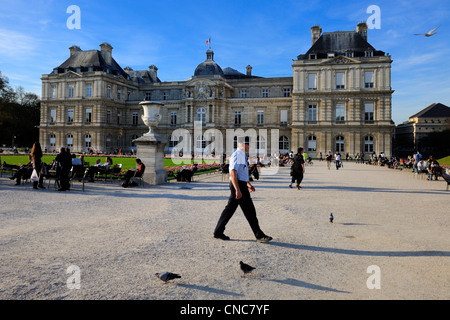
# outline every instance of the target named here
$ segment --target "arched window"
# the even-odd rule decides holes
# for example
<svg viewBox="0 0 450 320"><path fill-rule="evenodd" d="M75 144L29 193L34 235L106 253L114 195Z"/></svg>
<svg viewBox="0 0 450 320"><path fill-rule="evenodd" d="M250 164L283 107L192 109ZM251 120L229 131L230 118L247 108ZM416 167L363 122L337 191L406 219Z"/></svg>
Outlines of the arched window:
<svg viewBox="0 0 450 320"><path fill-rule="evenodd" d="M72 134L68 134L67 136L66 143L67 147L73 147L73 136Z"/></svg>
<svg viewBox="0 0 450 320"><path fill-rule="evenodd" d="M308 145L307 150L310 151L314 151L314 153L317 149L317 141L316 136L313 135L308 137Z"/></svg>
<svg viewBox="0 0 450 320"><path fill-rule="evenodd" d="M289 139L285 136L281 136L279 139L279 150L284 153L289 151L290 147L289 143Z"/></svg>
<svg viewBox="0 0 450 320"><path fill-rule="evenodd" d="M198 136L196 139L196 148L198 149L202 149L206 148L206 142L203 136Z"/></svg>
<svg viewBox="0 0 450 320"><path fill-rule="evenodd" d="M345 140L343 136L337 136L336 139L336 151L340 152L344 152L345 150Z"/></svg>
<svg viewBox="0 0 450 320"><path fill-rule="evenodd" d="M170 136L168 140L169 140L169 148L173 148L177 145L179 140L178 141L178 137L174 136Z"/></svg>
<svg viewBox="0 0 450 320"><path fill-rule="evenodd" d="M364 152L366 153L370 153L374 152L374 140L373 136L367 136L365 137L364 148Z"/></svg>
<svg viewBox="0 0 450 320"><path fill-rule="evenodd" d="M110 135L109 134L106 138L106 148L108 149L112 147L112 145L111 140L112 140Z"/></svg>
<svg viewBox="0 0 450 320"><path fill-rule="evenodd" d="M85 146L86 148L90 148L91 146L91 136L90 134L86 134L85 137Z"/></svg>
<svg viewBox="0 0 450 320"><path fill-rule="evenodd" d="M138 135L133 135L131 138L130 143L130 147L135 147L135 145L134 140L138 138Z"/></svg>
<svg viewBox="0 0 450 320"><path fill-rule="evenodd" d="M206 110L203 108L199 108L197 111L197 116L196 121L198 121L202 123L206 123Z"/></svg>

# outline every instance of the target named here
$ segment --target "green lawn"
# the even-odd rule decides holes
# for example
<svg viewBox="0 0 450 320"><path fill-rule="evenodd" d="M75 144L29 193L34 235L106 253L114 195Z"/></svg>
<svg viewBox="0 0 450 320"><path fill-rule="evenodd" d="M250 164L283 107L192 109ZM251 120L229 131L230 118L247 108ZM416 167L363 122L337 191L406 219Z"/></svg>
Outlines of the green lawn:
<svg viewBox="0 0 450 320"><path fill-rule="evenodd" d="M2 164L4 162L13 165L19 165L28 163L29 161L28 155L0 155ZM135 157L113 157L112 155L113 164L122 164L122 169L125 170L136 167ZM196 162L197 163L201 163L201 160L196 159L192 161L185 159L183 163L178 159L173 160L169 158L164 158L164 167L176 167ZM97 159L100 159L101 163L106 163L106 156L85 156L84 158L85 162L89 162L89 166L95 164ZM43 155L42 161L47 164L51 163L55 159L56 155ZM212 161L203 160L203 163L211 163Z"/></svg>
<svg viewBox="0 0 450 320"><path fill-rule="evenodd" d="M445 165L450 166L450 156L445 157L440 159L437 159L438 163L441 165Z"/></svg>

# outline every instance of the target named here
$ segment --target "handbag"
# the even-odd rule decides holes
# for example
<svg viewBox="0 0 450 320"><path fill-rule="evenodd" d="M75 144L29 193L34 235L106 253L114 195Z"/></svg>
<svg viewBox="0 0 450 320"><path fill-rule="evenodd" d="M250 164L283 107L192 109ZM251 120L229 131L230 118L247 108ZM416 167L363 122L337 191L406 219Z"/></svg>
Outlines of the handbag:
<svg viewBox="0 0 450 320"><path fill-rule="evenodd" d="M33 169L33 170L30 180L33 182L38 182L39 180L39 179L36 169Z"/></svg>

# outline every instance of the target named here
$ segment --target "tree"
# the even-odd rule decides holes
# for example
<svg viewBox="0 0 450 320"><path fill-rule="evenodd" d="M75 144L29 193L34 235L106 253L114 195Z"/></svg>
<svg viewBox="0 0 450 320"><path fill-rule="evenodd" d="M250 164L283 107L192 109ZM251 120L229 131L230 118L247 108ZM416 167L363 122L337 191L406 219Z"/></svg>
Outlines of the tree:
<svg viewBox="0 0 450 320"><path fill-rule="evenodd" d="M27 92L21 87L15 90L9 86L8 78L2 75L0 70L0 147L4 145L9 146L30 147L39 137L39 132L38 127L40 119L40 101L38 96L33 93Z"/></svg>

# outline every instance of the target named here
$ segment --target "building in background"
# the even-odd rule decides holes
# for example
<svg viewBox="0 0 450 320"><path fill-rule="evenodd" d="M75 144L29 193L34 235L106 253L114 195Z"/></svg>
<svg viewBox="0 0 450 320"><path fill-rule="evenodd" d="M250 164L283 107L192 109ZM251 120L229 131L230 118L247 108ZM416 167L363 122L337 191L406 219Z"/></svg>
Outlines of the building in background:
<svg viewBox="0 0 450 320"><path fill-rule="evenodd" d="M441 131L450 130L450 107L447 106L441 103L433 103L417 113L409 117L408 121L396 126L395 131L395 139L397 148L399 152L404 152L411 153L418 149L422 150L425 146L420 146L420 141L432 133L443 132Z"/></svg>
<svg viewBox="0 0 450 320"><path fill-rule="evenodd" d="M249 64L243 73L229 67L223 69L214 61L214 53L210 47L206 52L206 59L197 66L192 77L183 81L161 82L157 76L158 68L152 64L147 70L133 70L126 66L123 70L112 56L112 46L106 42L100 45L100 50L82 50L76 46L70 47L70 57L51 73L42 76L42 101L40 131L40 144L50 152L67 146L74 152L102 151L108 153L121 149L127 153L134 148L133 140L148 131L141 119L142 111L138 103L147 100L163 102L162 119L158 126L158 133L169 141L165 152L178 151L203 153L213 138L203 134L207 129L217 129L221 134L223 150L229 150L230 143L236 146L236 140L226 141L227 131L242 132L257 131L251 142L259 155L269 154L275 150L285 153L303 146L309 155L314 156L336 150L353 156L358 153L384 152L390 156L392 133L394 125L391 119L391 57L375 49L367 41L367 24L359 23L355 31L322 33L319 26L311 27L312 45L306 54L301 54L293 62L293 77L261 77L253 75L252 68ZM200 124L203 132L194 129ZM178 150L180 145L184 146L183 150Z"/></svg>

